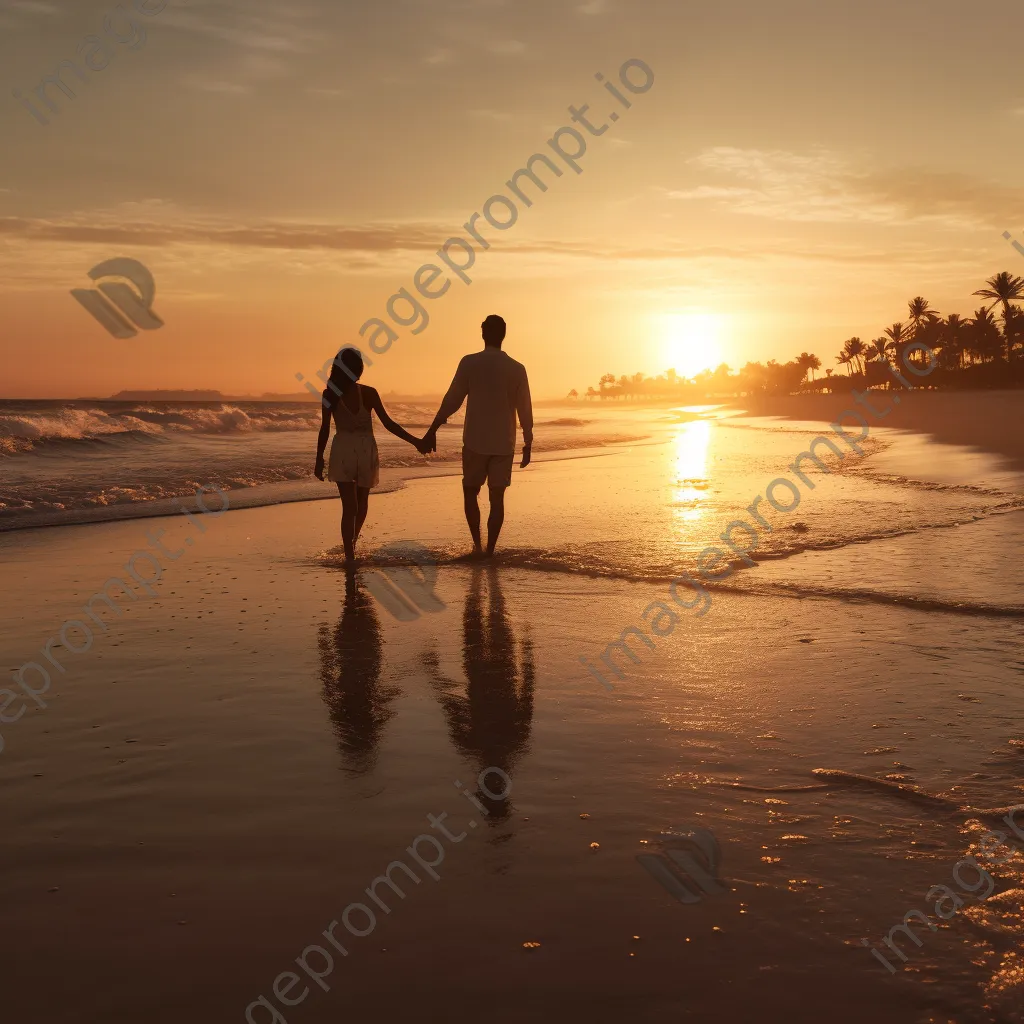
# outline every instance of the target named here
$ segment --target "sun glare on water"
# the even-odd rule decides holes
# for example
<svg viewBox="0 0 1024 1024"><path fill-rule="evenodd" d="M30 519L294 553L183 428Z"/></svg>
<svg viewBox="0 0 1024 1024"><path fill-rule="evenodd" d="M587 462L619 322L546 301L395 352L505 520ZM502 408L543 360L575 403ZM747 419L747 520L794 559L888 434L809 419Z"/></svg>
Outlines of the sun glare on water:
<svg viewBox="0 0 1024 1024"><path fill-rule="evenodd" d="M662 347L667 366L674 368L679 377L691 378L705 369L714 369L724 361L721 343L725 318L716 314L689 312L662 315L661 321Z"/></svg>

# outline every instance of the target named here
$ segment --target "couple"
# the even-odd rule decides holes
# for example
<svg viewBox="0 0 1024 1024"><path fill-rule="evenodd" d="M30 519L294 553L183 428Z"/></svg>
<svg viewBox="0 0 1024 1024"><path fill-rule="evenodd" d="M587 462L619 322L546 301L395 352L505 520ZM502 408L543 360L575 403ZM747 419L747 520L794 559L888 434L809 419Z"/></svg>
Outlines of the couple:
<svg viewBox="0 0 1024 1024"><path fill-rule="evenodd" d="M422 440L412 436L388 416L376 389L358 383L364 368L359 351L347 347L336 356L324 395L324 411L318 441L315 475L324 480L324 452L333 418L336 430L326 468L327 479L337 484L342 503L341 531L347 566L354 565L354 547L367 514L370 489L379 482L379 463L371 416L374 411L385 428L425 454L436 451L436 430L467 401L462 450L464 504L476 556L483 556L477 496L484 482L488 482L490 502L486 555L493 554L504 519L504 491L510 485L514 458L517 414L524 436L522 468L530 464L533 435L532 405L525 367L501 351L507 328L503 318L492 314L481 324L484 350L464 357L431 425Z"/></svg>

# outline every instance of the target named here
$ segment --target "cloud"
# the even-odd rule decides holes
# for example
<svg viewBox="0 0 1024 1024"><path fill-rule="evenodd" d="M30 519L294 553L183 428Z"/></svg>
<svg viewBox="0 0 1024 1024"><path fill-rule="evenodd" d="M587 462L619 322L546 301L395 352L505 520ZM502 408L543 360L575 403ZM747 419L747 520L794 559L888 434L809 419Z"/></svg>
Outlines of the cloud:
<svg viewBox="0 0 1024 1024"><path fill-rule="evenodd" d="M528 44L517 38L504 35L510 30L492 22L488 24L464 16L449 21L437 27L439 42L443 41L443 45L437 45L423 58L425 63L433 65L449 64L460 54L464 59L475 59L484 54L494 54L504 57L520 57L529 59L530 50Z"/></svg>
<svg viewBox="0 0 1024 1024"><path fill-rule="evenodd" d="M27 18L51 18L61 14L61 9L55 5L37 0L9 0L0 3L0 29L10 30L11 33L27 31Z"/></svg>
<svg viewBox="0 0 1024 1024"><path fill-rule="evenodd" d="M9 10L21 12L32 15L51 16L59 13L61 9L53 4L36 0L10 0L7 3L0 5L0 10Z"/></svg>
<svg viewBox="0 0 1024 1024"><path fill-rule="evenodd" d="M273 222L255 225L243 225L188 218L167 204L154 201L126 205L118 211L63 221L0 216L0 243L9 250L17 246L26 257L32 249L60 249L63 253L72 245L163 249L169 258L174 247L193 247L252 255L269 252L344 254L349 261L356 259L364 266L380 266L381 257L403 254L433 254L453 232L452 225L432 222L388 224L341 225ZM512 255L609 262L733 261L758 262L775 259L875 266L886 264L918 264L936 260L934 249L904 246L892 251L871 247L801 244L785 240L773 245L764 242L727 245L684 244L668 238L637 245L617 245L597 240L566 241L554 239L503 239L500 251Z"/></svg>
<svg viewBox="0 0 1024 1024"><path fill-rule="evenodd" d="M576 7L577 13L593 16L604 13L608 8L607 0L588 0L588 1Z"/></svg>
<svg viewBox="0 0 1024 1024"><path fill-rule="evenodd" d="M241 55L230 61L220 62L215 76L210 76L200 73L191 73L184 76L183 81L187 87L207 92L235 95L242 95L250 93L254 84L283 77L288 74L288 68L282 60L275 56L269 56L264 53L249 53Z"/></svg>
<svg viewBox="0 0 1024 1024"><path fill-rule="evenodd" d="M512 114L505 112L486 109L475 109L468 112L471 117L499 122L506 122L512 120Z"/></svg>
<svg viewBox="0 0 1024 1024"><path fill-rule="evenodd" d="M511 39L509 40L493 41L488 44L488 48L491 52L502 55L519 55L524 53L527 49L526 44L517 40Z"/></svg>
<svg viewBox="0 0 1024 1024"><path fill-rule="evenodd" d="M905 168L877 170L857 165L826 150L804 153L719 147L703 152L688 162L714 181L666 192L671 199L714 203L738 213L785 221L839 223L860 222L893 225L926 222L957 229L986 229L1024 215L1024 189L1006 188L970 175Z"/></svg>
<svg viewBox="0 0 1024 1024"><path fill-rule="evenodd" d="M221 80L209 79L201 75L191 74L184 77L183 81L186 87L206 92L230 95L242 95L247 94L251 91L249 86L236 82L230 82Z"/></svg>
<svg viewBox="0 0 1024 1024"><path fill-rule="evenodd" d="M207 36L229 43L241 50L249 51L298 54L311 52L323 48L323 33L317 31L316 26L305 27L295 22L301 12L285 8L283 12L276 5L266 4L262 6L253 3L233 8L226 4L206 6L201 11L175 5L172 23L179 30Z"/></svg>
<svg viewBox="0 0 1024 1024"><path fill-rule="evenodd" d="M349 226L310 224L273 223L243 226L200 220L189 224L169 210L166 222L159 220L129 222L113 213L88 219L61 221L0 216L0 238L19 238L27 241L95 244L99 243L149 247L181 244L262 249L379 252L410 250L436 250L451 233L451 225L381 225Z"/></svg>

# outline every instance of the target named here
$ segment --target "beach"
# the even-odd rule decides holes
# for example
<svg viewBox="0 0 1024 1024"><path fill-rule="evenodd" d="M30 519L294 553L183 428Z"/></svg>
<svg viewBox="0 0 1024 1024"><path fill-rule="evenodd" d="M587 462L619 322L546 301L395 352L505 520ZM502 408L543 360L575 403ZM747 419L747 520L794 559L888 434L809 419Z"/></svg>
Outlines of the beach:
<svg viewBox="0 0 1024 1024"><path fill-rule="evenodd" d="M920 380L913 380L914 390L900 394L900 404L888 406L884 425L892 429L914 431L951 445L971 447L1000 454L1018 470L1024 468L1024 430L1019 407L1019 392L1013 390L973 391L936 391L923 388ZM847 394L765 396L741 403L749 413L765 416L778 416L790 419L831 419L847 408L860 409L855 398Z"/></svg>
<svg viewBox="0 0 1024 1024"><path fill-rule="evenodd" d="M807 398L755 408L625 409L582 403L544 415L534 465L514 475L499 556L492 565L471 564L455 463L458 427L441 431L442 462L396 470L370 504L360 572L350 586L341 567L337 498L307 477L247 482L294 489L257 500L224 476L180 473L165 504L93 522L55 519L0 531L5 664L50 666L45 706L18 698L2 721L3 883L11 1018L29 1024L247 1020L314 1024L357 1012L385 1021L476 1013L489 1021L738 1020L1021 1021L1024 860L990 867L996 890L986 900L965 892L958 915L895 937L904 961L884 941L910 907L931 910L926 895L995 827L1015 838L992 812L1024 803L1024 733L1019 718L1024 522L1021 428L991 396L919 393L825 472L813 467L791 514L771 509L750 566L729 554L733 572L716 582L698 575L701 554L823 433L838 411ZM52 648L62 672L40 650L110 577L119 575L156 525L170 551L151 595L136 587L81 654ZM681 904L636 862L696 828L715 836L722 891ZM423 546L439 607L397 618L373 587L396 563L382 548L404 539ZM172 507L186 484L211 480L231 498L229 510L190 521ZM670 586L686 575L709 594L705 607L692 586L674 603ZM385 884L366 891L394 862L401 896ZM7 456L26 489L38 470Z"/></svg>

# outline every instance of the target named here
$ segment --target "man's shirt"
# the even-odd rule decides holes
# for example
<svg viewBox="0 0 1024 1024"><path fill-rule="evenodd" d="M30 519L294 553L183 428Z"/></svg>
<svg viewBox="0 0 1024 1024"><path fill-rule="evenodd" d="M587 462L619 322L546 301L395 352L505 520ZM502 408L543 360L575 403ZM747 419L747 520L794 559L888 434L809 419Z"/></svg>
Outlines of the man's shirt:
<svg viewBox="0 0 1024 1024"><path fill-rule="evenodd" d="M515 452L517 414L526 446L533 443L533 418L531 396L525 367L496 347L486 345L483 350L466 356L461 360L453 381L442 402L438 415L443 420L447 420L468 400L464 426L463 443L466 448L483 455L507 455Z"/></svg>

